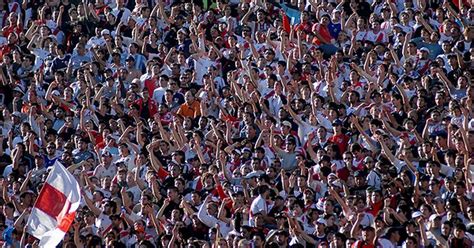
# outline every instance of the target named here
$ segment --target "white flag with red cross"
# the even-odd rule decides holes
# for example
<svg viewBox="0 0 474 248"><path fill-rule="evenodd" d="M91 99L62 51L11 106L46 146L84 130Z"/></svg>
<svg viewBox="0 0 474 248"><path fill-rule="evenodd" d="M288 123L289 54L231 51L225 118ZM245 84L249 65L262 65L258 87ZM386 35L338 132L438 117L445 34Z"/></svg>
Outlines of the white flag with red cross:
<svg viewBox="0 0 474 248"><path fill-rule="evenodd" d="M40 240L40 247L56 247L61 241L74 220L76 212L80 204L81 197L79 184L72 174L60 163L56 161L52 168L49 175L46 180L33 207L27 223L29 233Z"/></svg>

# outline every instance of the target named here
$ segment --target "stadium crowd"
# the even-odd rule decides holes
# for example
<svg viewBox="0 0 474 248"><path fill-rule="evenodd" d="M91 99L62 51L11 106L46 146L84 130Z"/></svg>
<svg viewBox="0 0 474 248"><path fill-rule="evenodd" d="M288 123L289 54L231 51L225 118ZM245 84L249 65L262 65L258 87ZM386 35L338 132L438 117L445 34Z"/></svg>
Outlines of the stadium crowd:
<svg viewBox="0 0 474 248"><path fill-rule="evenodd" d="M0 189L0 230L3 247L38 247L38 240L27 233L27 219L52 165L59 161L78 179L83 198L73 224L59 247L220 247L381 247L385 248L474 247L474 209L471 178L474 153L474 42L474 9L467 0L442 1L438 0L204 0L200 1L146 0L0 0Z"/></svg>

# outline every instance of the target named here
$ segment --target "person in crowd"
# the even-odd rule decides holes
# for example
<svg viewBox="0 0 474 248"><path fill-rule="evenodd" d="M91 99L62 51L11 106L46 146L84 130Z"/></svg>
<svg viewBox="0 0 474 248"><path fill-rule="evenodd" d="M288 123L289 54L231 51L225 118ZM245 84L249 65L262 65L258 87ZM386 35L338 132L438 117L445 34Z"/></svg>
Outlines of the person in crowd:
<svg viewBox="0 0 474 248"><path fill-rule="evenodd" d="M0 170L0 244L4 247L37 247L39 241L25 227L52 167L59 162L75 177L81 187L81 200L73 222L59 247L223 247L329 247L333 248L456 247L474 247L473 173L474 169L474 7L472 1L327 0L247 1L240 0L184 1L168 0L24 1L0 1Z"/></svg>

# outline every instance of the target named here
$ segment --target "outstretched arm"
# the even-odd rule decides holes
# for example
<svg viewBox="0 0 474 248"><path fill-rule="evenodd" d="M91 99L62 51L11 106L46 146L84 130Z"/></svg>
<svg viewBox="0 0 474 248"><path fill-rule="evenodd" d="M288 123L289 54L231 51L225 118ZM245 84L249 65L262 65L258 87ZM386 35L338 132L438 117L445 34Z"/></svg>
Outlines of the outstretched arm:
<svg viewBox="0 0 474 248"><path fill-rule="evenodd" d="M102 212L101 210L94 205L93 201L89 198L84 190L82 190L81 193L85 202L89 209L93 212L96 217L100 215Z"/></svg>

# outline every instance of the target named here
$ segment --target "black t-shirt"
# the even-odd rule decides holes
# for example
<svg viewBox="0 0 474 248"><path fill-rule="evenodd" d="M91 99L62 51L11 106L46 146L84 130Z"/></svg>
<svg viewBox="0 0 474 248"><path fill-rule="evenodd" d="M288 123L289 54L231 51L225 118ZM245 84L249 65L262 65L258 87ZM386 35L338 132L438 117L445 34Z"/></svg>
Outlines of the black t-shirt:
<svg viewBox="0 0 474 248"><path fill-rule="evenodd" d="M0 156L0 174L3 174L4 170L6 166L12 163L11 157L4 153L4 154Z"/></svg>
<svg viewBox="0 0 474 248"><path fill-rule="evenodd" d="M450 248L457 248L472 247L472 243L469 239L465 238L461 239L455 238L454 237L450 239L448 243Z"/></svg>
<svg viewBox="0 0 474 248"><path fill-rule="evenodd" d="M356 195L360 196L364 198L366 197L366 190L368 186L367 185L363 185L365 186L352 187L350 190L351 195Z"/></svg>
<svg viewBox="0 0 474 248"><path fill-rule="evenodd" d="M172 201L171 201L167 207L165 208L164 212L164 216L169 219L171 218L171 214L174 209L179 209L179 204Z"/></svg>
<svg viewBox="0 0 474 248"><path fill-rule="evenodd" d="M177 31L179 28L172 26L164 38L164 42L165 46L170 47L174 47L178 44L176 38Z"/></svg>
<svg viewBox="0 0 474 248"><path fill-rule="evenodd" d="M407 113L404 112L406 111L401 110L403 111L397 111L392 113L392 115L395 119L399 125L403 125L404 120L408 117Z"/></svg>
<svg viewBox="0 0 474 248"><path fill-rule="evenodd" d="M360 2L357 8L357 12L359 15L360 16L364 18L364 19L368 19L371 13L372 13L370 4L367 2L363 1L361 2Z"/></svg>
<svg viewBox="0 0 474 248"><path fill-rule="evenodd" d="M149 110L148 101L143 101L142 105L142 109L140 114L141 118L145 119L146 120L150 117L149 112Z"/></svg>
<svg viewBox="0 0 474 248"><path fill-rule="evenodd" d="M149 54L150 53L158 54L159 50L158 51L158 47L154 48L149 44L146 45L146 50Z"/></svg>
<svg viewBox="0 0 474 248"><path fill-rule="evenodd" d="M176 179L170 176L169 176L166 178L165 179L162 184L162 187L166 189L167 188L174 186L174 180Z"/></svg>
<svg viewBox="0 0 474 248"><path fill-rule="evenodd" d="M4 105L11 104L13 99L12 92L13 92L11 88L7 85L0 85L0 104L6 104ZM6 73L5 71L5 75L7 75Z"/></svg>
<svg viewBox="0 0 474 248"><path fill-rule="evenodd" d="M456 86L457 85L457 81L459 77L463 74L463 71L459 68L455 69L454 69L447 74L447 78Z"/></svg>
<svg viewBox="0 0 474 248"><path fill-rule="evenodd" d="M372 13L370 4L364 1L360 2L356 8L356 11L358 15L365 19L368 19L371 13ZM343 5L344 12L345 12L349 15L351 15L353 12L351 7L350 4L351 1L346 1Z"/></svg>
<svg viewBox="0 0 474 248"><path fill-rule="evenodd" d="M160 162L161 162L162 165L167 166L172 160L172 159L171 155L163 156L165 155L155 154Z"/></svg>
<svg viewBox="0 0 474 248"><path fill-rule="evenodd" d="M322 242L327 242L327 237L326 233L323 237L319 237L313 234L309 235L315 240L317 244L320 244ZM307 247L317 247L319 246L312 245L308 243L306 243Z"/></svg>

